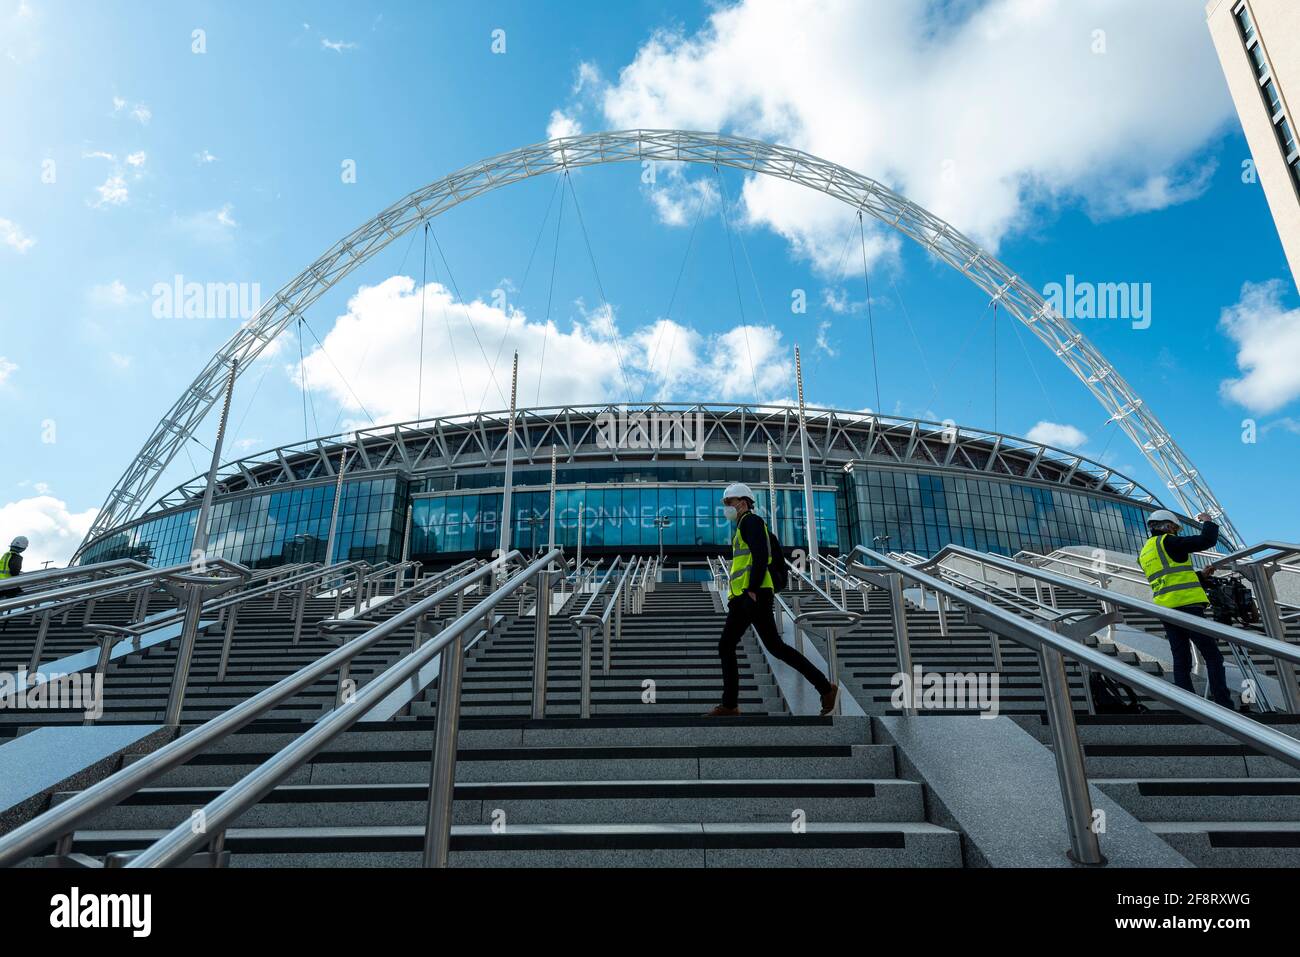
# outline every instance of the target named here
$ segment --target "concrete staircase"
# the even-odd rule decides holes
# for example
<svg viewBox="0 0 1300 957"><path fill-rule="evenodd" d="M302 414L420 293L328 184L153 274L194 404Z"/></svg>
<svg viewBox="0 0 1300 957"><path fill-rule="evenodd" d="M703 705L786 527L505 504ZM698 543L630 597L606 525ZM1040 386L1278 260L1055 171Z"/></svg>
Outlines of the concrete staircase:
<svg viewBox="0 0 1300 957"><path fill-rule="evenodd" d="M716 648L726 614L716 611L712 596L697 583L663 583L646 595L642 615L624 614L621 642L611 639L610 675L603 674L603 637L597 628L592 637L592 715L622 714L649 715L679 714L700 715L721 700L721 674ZM531 711L535 619L511 618L468 651L462 697L462 714L527 716ZM551 620L548 647L547 715L579 715L580 706L580 634L569 623L566 615L578 613L580 601ZM764 660L759 642L751 630L742 641L738 654L742 711L757 714L788 713ZM412 706L411 715L424 718L436 713L436 686Z"/></svg>
<svg viewBox="0 0 1300 957"><path fill-rule="evenodd" d="M868 719L773 716L715 719L666 714L644 717L612 716L587 720L466 717L460 732L451 855L452 866L746 866L961 866L960 834L926 822L922 784L897 778L893 746L873 743ZM417 719L359 725L340 737L226 833L233 866L412 866L421 860L433 722ZM290 741L300 725L266 725L232 736L221 747L174 771L77 833L73 851L93 854L145 845Z"/></svg>
<svg viewBox="0 0 1300 957"><path fill-rule="evenodd" d="M624 615L622 640L613 644L610 675L604 675L600 632L592 640L593 718L578 719L579 637L566 622L575 605L551 619L547 719L531 720L534 619L514 604L466 654L451 850L452 866L963 866L971 855L959 827L941 815L922 776L870 715L896 714L889 701L897 665L889 610L882 595L870 596L866 621L839 640L841 672L869 716L825 718L790 716L752 632L741 643L741 719L704 719L721 690L716 647L724 616L702 585L663 583L646 596L643 615ZM1089 717L1078 673L1070 669L1076 712L1092 784L1190 861L1204 865L1294 866L1300 862L1300 773L1176 715ZM234 866L406 866L420 863L437 692L435 684L392 720L359 723L328 746L240 820L226 835ZM287 744L333 704L334 680L329 678L78 830L73 851L92 854L145 846ZM189 727L334 647L315 637L314 621L332 613L331 600L311 604L298 646L286 613L254 605L243 610L229 680L213 683L220 638L201 640L184 720ZM994 666L986 632L950 614L950 636L940 636L937 613L908 609L914 661L929 671L988 671ZM123 661L110 676L111 720L155 720L165 701L171 651L164 648ZM1001 709L1046 747L1048 738L1035 655L1004 640ZM363 656L351 670L359 684L410 650L414 635L406 628ZM1272 724L1293 733L1300 724L1273 717ZM950 719L932 712L917 720L929 725ZM1060 827L1059 812L1052 812L1045 826ZM367 626L348 626L344 639Z"/></svg>
<svg viewBox="0 0 1300 957"><path fill-rule="evenodd" d="M467 653L457 767L451 861L454 866L962 866L961 834L926 821L923 784L899 778L893 745L874 743L868 718L788 716L754 636L742 641L742 719L710 719L701 714L718 701L721 679L715 650L723 618L701 584L662 584L645 598L644 614L624 616L622 641L613 646L611 676L601 676L602 644L593 640L593 717L583 722L578 713L579 639L562 617L551 620L548 718L534 722L530 713L534 620L509 616ZM413 702L406 717L359 724L333 742L226 833L234 866L386 866L419 864L422 848L437 689ZM143 846L210 800L308 727L304 721L259 721L161 779L76 833L74 851L92 854Z"/></svg>
<svg viewBox="0 0 1300 957"><path fill-rule="evenodd" d="M1206 867L1300 867L1300 769L1249 749L1232 737L1176 714L1141 716L1094 716L1076 715L1089 780L1192 862ZM1259 719L1292 737L1300 737L1300 717L1272 715ZM1018 722L1050 748L1045 719L1018 718Z"/></svg>

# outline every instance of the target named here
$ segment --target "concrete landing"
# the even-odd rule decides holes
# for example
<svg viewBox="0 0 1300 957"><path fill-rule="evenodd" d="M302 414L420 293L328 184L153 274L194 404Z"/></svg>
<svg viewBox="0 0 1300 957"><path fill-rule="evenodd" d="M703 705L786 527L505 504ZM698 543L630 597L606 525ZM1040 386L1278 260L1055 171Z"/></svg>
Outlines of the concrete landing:
<svg viewBox="0 0 1300 957"><path fill-rule="evenodd" d="M924 715L913 717L876 717L882 736L876 740L897 745L900 776L924 780L929 790L931 821L962 831L966 866L1005 867L1073 867L1065 853L1070 845L1054 755L1007 716L987 719L976 716ZM1191 863L1094 785L1090 790L1094 809L1105 811L1105 832L1100 834L1100 846L1111 867L1191 867Z"/></svg>
<svg viewBox="0 0 1300 957"><path fill-rule="evenodd" d="M125 753L149 751L168 740L171 734L160 725L43 726L0 746L0 833L5 833L44 810L51 794L57 791L82 789L117 769L119 757Z"/></svg>

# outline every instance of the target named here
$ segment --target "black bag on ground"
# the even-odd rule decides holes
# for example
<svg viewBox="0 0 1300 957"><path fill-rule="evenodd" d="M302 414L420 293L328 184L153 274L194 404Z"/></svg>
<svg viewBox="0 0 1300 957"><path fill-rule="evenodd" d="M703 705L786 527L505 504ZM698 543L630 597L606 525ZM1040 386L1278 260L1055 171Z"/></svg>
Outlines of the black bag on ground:
<svg viewBox="0 0 1300 957"><path fill-rule="evenodd" d="M1089 684L1096 714L1136 714L1147 713L1149 709L1139 701L1136 694L1132 688L1099 672L1094 671L1090 673Z"/></svg>

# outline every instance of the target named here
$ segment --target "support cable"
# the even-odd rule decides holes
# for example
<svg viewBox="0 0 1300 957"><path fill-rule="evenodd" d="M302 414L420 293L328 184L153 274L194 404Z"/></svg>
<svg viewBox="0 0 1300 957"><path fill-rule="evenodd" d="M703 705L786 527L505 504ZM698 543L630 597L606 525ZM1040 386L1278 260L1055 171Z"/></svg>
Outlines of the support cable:
<svg viewBox="0 0 1300 957"><path fill-rule="evenodd" d="M479 348L485 367L489 365L486 353L476 327L473 322L450 265L430 222L428 227L436 248L446 270L455 295L465 314L466 321ZM503 402L505 402L505 393L501 390L500 383L496 383ZM496 382L495 374L491 381Z"/></svg>
<svg viewBox="0 0 1300 957"><path fill-rule="evenodd" d="M605 293L598 269L580 205L572 179L566 170L565 178L572 196L580 225L602 303L608 315L613 336L617 362L629 402L634 397L622 357L620 338L612 309Z"/></svg>
<svg viewBox="0 0 1300 957"><path fill-rule="evenodd" d="M992 310L992 393L993 415L993 431L998 433L998 359L997 340L998 318L997 305L995 301Z"/></svg>
<svg viewBox="0 0 1300 957"><path fill-rule="evenodd" d="M664 317L666 322L671 322L672 311L692 251L694 239L701 221L706 198L702 191L699 203L686 248L672 291L666 313ZM663 378L664 387L667 385L677 334L674 326L669 344L669 350ZM655 359L661 345L662 333L657 337L649 362L648 374L653 375ZM643 388L641 400L645 399L645 392Z"/></svg>
<svg viewBox="0 0 1300 957"><path fill-rule="evenodd" d="M729 217L726 210L727 203L724 195L722 206L722 217L727 238L727 244L741 321L741 328L753 384L755 405L760 402L759 392L756 379L756 374L747 329L747 325L734 253ZM721 189L721 176L719 168L715 165L714 170L718 177Z"/></svg>
<svg viewBox="0 0 1300 957"><path fill-rule="evenodd" d="M444 324L448 339L449 349L452 355L458 381L462 395L463 409L468 413L468 400L462 371L459 363L458 354L452 329L445 302L442 308ZM441 284L438 278L438 271L436 261L433 268L435 282ZM490 381L495 381L494 375Z"/></svg>
<svg viewBox="0 0 1300 957"><path fill-rule="evenodd" d="M1027 347L1019 328L1020 322L1014 322L1010 324L1029 365L1030 369L1039 385L1046 403L1055 421L1060 421L1060 417L1050 393L1046 388Z"/></svg>
<svg viewBox="0 0 1300 957"><path fill-rule="evenodd" d="M545 230L553 204L562 179L557 176L546 211L537 233L517 295L521 301L531 272L531 268ZM481 412L491 383L494 378L504 345L507 340L514 321L513 311L508 319L492 363L478 408Z"/></svg>
<svg viewBox="0 0 1300 957"><path fill-rule="evenodd" d="M949 365L944 374L937 382L935 388L926 404L927 407L933 406L941 391L944 383L950 381L952 373L976 334L982 329L984 319L989 312L993 303L989 302L980 317L970 330Z"/></svg>
<svg viewBox="0 0 1300 957"><path fill-rule="evenodd" d="M323 343L308 324L304 323L305 327L312 336L318 347L356 402L361 411L373 422L375 418L366 407L349 381L324 347ZM313 418L315 417L314 400L313 402ZM317 421L317 430L319 426Z"/></svg>
<svg viewBox="0 0 1300 957"><path fill-rule="evenodd" d="M423 231L424 237L424 247L422 267L419 347L417 398L417 421L422 419L422 397L423 365L425 346L425 317L427 293L428 239L429 225L426 220Z"/></svg>
<svg viewBox="0 0 1300 957"><path fill-rule="evenodd" d="M864 280L871 347L873 374L877 414L882 413L880 387L873 313L871 299L869 278L862 211L859 209L857 214L862 256Z"/></svg>
<svg viewBox="0 0 1300 957"><path fill-rule="evenodd" d="M558 249L561 236L562 221L564 206L564 197L561 193L561 202L557 217L557 221L551 273L548 289L546 311L543 326L544 336L539 365L535 404L540 406L540 394L543 378L545 357L549 336L549 326L552 308L555 278L557 273ZM567 178L569 174L567 169L563 175Z"/></svg>
<svg viewBox="0 0 1300 957"><path fill-rule="evenodd" d="M901 293L891 275L890 282L905 318L909 331L918 350L922 365L933 388L937 386L923 346Z"/></svg>

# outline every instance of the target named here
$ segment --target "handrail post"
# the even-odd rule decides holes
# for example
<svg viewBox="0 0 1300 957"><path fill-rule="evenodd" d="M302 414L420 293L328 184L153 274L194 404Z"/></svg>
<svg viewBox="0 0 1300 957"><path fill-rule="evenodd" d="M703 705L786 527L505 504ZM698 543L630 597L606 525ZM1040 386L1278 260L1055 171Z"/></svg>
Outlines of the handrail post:
<svg viewBox="0 0 1300 957"><path fill-rule="evenodd" d="M547 570L542 570L538 577L538 599L534 635L534 669L532 695L532 719L541 719L545 717L549 657L550 583L551 573Z"/></svg>
<svg viewBox="0 0 1300 957"><path fill-rule="evenodd" d="M216 680L220 682L226 679L227 672L237 620L239 605L231 605L226 620L225 632Z"/></svg>
<svg viewBox="0 0 1300 957"><path fill-rule="evenodd" d="M904 681L911 681L913 670L907 622L903 574L895 572L889 576L889 590L891 599L892 619L895 634L897 659L899 670L904 677ZM909 697L903 710L905 714L911 716L916 714L915 702Z"/></svg>
<svg viewBox="0 0 1300 957"><path fill-rule="evenodd" d="M431 764L426 829L423 854L423 867L448 867L454 799L454 788L463 663L463 645L461 636L457 636L440 652L439 681L435 736Z"/></svg>
<svg viewBox="0 0 1300 957"><path fill-rule="evenodd" d="M622 636L623 611L621 605L616 608L614 616L614 640L621 644ZM604 669L604 674L609 676L611 668L611 656L609 636L609 627L607 623L606 630L606 635Z"/></svg>
<svg viewBox="0 0 1300 957"><path fill-rule="evenodd" d="M303 583L299 588L296 601L294 629L292 643L295 645L299 643L301 634L304 616L308 595L309 588L307 583Z"/></svg>
<svg viewBox="0 0 1300 957"><path fill-rule="evenodd" d="M1256 561L1247 566L1266 634L1277 641L1289 643L1278 607L1276 593L1272 579L1272 572L1263 561ZM1280 658L1273 658L1286 707L1291 714L1300 713L1300 690L1294 665Z"/></svg>
<svg viewBox="0 0 1300 957"><path fill-rule="evenodd" d="M202 597L204 586L196 581L185 585L185 608L180 642L178 646L173 678L163 724L170 727L180 727L184 698L203 605Z"/></svg>
<svg viewBox="0 0 1300 957"><path fill-rule="evenodd" d="M1092 826L1093 811L1082 750L1079 739L1062 656L1055 648L1043 644L1039 650L1039 658L1044 684L1045 700L1058 775L1071 843L1067 856L1075 863L1094 866L1108 863L1101 852L1097 835Z"/></svg>
<svg viewBox="0 0 1300 957"><path fill-rule="evenodd" d="M592 626L585 624L580 627L581 634L580 651L580 717L587 720L591 715L591 665L590 658L591 652Z"/></svg>
<svg viewBox="0 0 1300 957"><path fill-rule="evenodd" d="M832 685L838 687L839 683L838 670L838 657L837 650L838 626L832 624L827 626L827 632L826 636L827 648L828 677ZM831 715L841 715L840 695L837 694Z"/></svg>
<svg viewBox="0 0 1300 957"><path fill-rule="evenodd" d="M38 633L29 664L28 671L34 673L38 671L50 623L51 613L47 611L41 615Z"/></svg>

